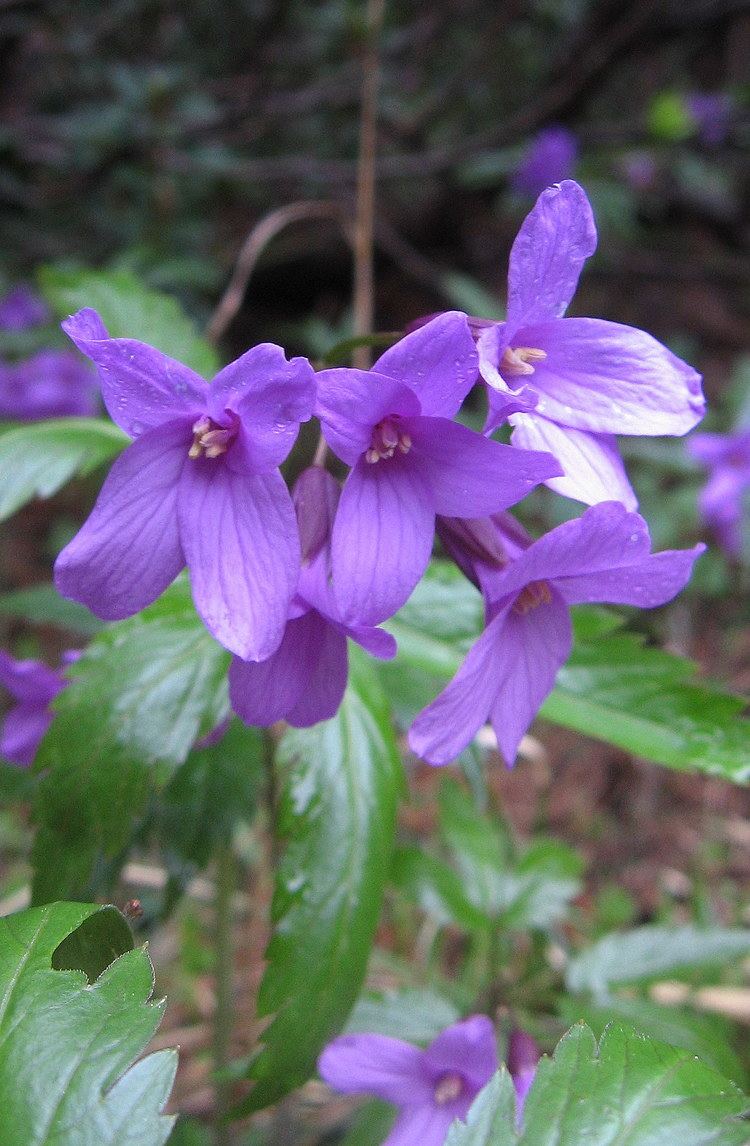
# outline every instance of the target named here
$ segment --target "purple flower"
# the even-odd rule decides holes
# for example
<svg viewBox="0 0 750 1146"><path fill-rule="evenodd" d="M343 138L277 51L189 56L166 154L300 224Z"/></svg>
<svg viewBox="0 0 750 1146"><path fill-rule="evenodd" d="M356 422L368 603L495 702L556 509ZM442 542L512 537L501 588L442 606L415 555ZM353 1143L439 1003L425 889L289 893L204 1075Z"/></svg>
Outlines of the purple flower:
<svg viewBox="0 0 750 1146"><path fill-rule="evenodd" d="M25 285L18 285L10 290L0 301L0 330L11 332L21 331L38 326L48 321L50 314L44 301L29 287Z"/></svg>
<svg viewBox="0 0 750 1146"><path fill-rule="evenodd" d="M5 716L0 731L0 755L16 765L27 766L33 762L39 745L53 718L50 708L51 702L68 683L62 675L37 660L16 660L4 651L0 649L0 685L8 691L16 703ZM69 653L62 660L69 663L77 654Z"/></svg>
<svg viewBox="0 0 750 1146"><path fill-rule="evenodd" d="M572 640L569 606L580 603L616 603L650 608L671 600L688 581L695 560L705 547L651 554L647 524L638 514L627 511L620 502L603 502L587 510L578 520L568 521L514 555L508 549L508 535L496 525L497 557L487 548L482 556L467 554L462 567L470 566L485 599L486 627L451 683L415 720L408 738L413 752L439 766L453 760L472 739L488 718L494 727L501 756L512 766L521 740L546 696L552 691L558 670L571 652Z"/></svg>
<svg viewBox="0 0 750 1146"><path fill-rule="evenodd" d="M383 1146L443 1146L448 1131L455 1118L464 1120L473 1100L498 1069L495 1035L492 1023L486 1016L476 1015L445 1029L425 1050L400 1040L375 1034L345 1035L329 1043L318 1061L319 1074L329 1085L340 1092L370 1094L399 1106L400 1114Z"/></svg>
<svg viewBox="0 0 750 1146"><path fill-rule="evenodd" d="M685 97L685 108L695 124L700 140L708 146L718 146L726 140L728 134L734 107L732 96L726 92L692 92Z"/></svg>
<svg viewBox="0 0 750 1146"><path fill-rule="evenodd" d="M56 560L56 585L62 594L82 602L101 618L116 619L134 614L159 596L187 563L196 608L210 632L231 651L253 660L270 656L282 640L289 604L299 576L300 552L294 505L278 468L296 440L299 423L310 417L314 400L314 372L305 358L286 359L280 346L260 344L223 369L210 385L187 367L137 340L110 338L97 312L86 308L62 324L75 343L98 367L105 404L115 423L136 439L114 463L88 521Z"/></svg>
<svg viewBox="0 0 750 1146"><path fill-rule="evenodd" d="M502 509L519 500L538 482L562 471L549 454L530 452L518 454L451 420L477 377L477 358L466 315L450 311L409 334L378 359L371 371L341 368L318 373L318 412L326 438L333 451L353 469L346 480L333 529L332 562L334 588L341 617L348 623L375 623L391 615L404 603L425 570L432 547L436 513L472 517Z"/></svg>
<svg viewBox="0 0 750 1146"><path fill-rule="evenodd" d="M616 498L632 509L638 504L623 467L614 435L681 435L693 428L705 412L700 375L644 331L599 319L562 317L574 293L583 264L596 248L596 230L590 205L583 189L571 180L544 191L523 224L511 250L508 284L507 322L487 326L478 333L479 369L489 388L490 409L486 428L489 432L508 418L514 427L513 445L548 450L560 461L565 476L545 483L558 492L589 504Z"/></svg>
<svg viewBox="0 0 750 1146"><path fill-rule="evenodd" d="M709 470L709 478L699 497L699 507L704 520L713 530L720 545L731 557L739 558L743 551L743 532L744 500L750 485L750 429L743 429L730 434L700 433L693 436L687 443L688 452Z"/></svg>
<svg viewBox="0 0 750 1146"><path fill-rule="evenodd" d="M0 417L25 421L67 416L86 416L96 412L95 380L91 370L73 353L63 350L43 350L23 361L13 364L0 363Z"/></svg>
<svg viewBox="0 0 750 1146"><path fill-rule="evenodd" d="M508 1044L507 1059L507 1066L512 1078L516 1094L516 1122L519 1127L523 1117L524 1107L527 1095L533 1083L541 1053L538 1045L532 1036L522 1030L516 1028L511 1031Z"/></svg>
<svg viewBox="0 0 750 1146"><path fill-rule="evenodd" d="M320 467L311 467L302 473L295 484L293 495L299 523L303 562L297 592L292 602L283 639L278 649L267 659L259 663L247 662L235 656L229 674L230 698L233 709L247 724L265 726L282 719L296 727L306 727L333 716L341 703L348 675L347 637L352 639L379 659L390 659L396 654L396 642L390 634L376 628L363 625L346 625L340 618L330 583L330 535L340 491L336 480Z"/></svg>
<svg viewBox="0 0 750 1146"><path fill-rule="evenodd" d="M562 126L556 125L542 129L534 137L526 151L512 178L513 189L522 194L537 195L546 188L553 184L569 178L573 175L578 155L578 146L576 137L573 132Z"/></svg>

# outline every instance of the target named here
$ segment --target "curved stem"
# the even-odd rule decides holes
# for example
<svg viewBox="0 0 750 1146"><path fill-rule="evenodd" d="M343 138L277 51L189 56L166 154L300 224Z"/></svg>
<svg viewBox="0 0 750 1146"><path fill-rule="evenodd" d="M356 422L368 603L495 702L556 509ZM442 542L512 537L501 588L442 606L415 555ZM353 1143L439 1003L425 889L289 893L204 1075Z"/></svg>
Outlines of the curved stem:
<svg viewBox="0 0 750 1146"><path fill-rule="evenodd" d="M231 1132L227 1121L231 1104L230 1085L226 1078L226 1070L230 1061L230 1049L234 1018L233 983L233 911L232 904L236 877L235 860L230 841L219 845L216 854L215 941L215 998L213 1051L215 1079L215 1146L228 1146L231 1141Z"/></svg>

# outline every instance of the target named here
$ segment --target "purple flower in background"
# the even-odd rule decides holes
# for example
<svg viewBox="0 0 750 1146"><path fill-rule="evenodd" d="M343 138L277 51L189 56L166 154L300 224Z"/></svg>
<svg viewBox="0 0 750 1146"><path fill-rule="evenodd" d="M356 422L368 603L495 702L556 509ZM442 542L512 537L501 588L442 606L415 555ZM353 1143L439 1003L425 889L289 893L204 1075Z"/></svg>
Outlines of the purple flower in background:
<svg viewBox="0 0 750 1146"><path fill-rule="evenodd" d="M744 499L750 487L750 429L743 429L730 434L700 433L691 437L687 444L688 453L709 470L709 478L699 497L699 507L703 518L712 529L721 547L733 558L739 558L743 551L743 518L745 514Z"/></svg>
<svg viewBox="0 0 750 1146"><path fill-rule="evenodd" d="M477 358L466 315L450 311L409 334L379 358L370 371L343 368L321 371L318 378L318 413L326 439L336 455L353 468L346 481L333 528L332 563L334 590L342 619L349 623L374 623L389 617L404 603L424 572L432 547L436 513L473 517L503 509L521 499L539 482L562 471L549 453L524 452L514 456L514 449L491 441L452 420L477 376Z"/></svg>
<svg viewBox="0 0 750 1146"><path fill-rule="evenodd" d="M509 1038L507 1056L507 1066L514 1084L516 1095L516 1123L519 1127L522 1121L524 1108L527 1095L533 1083L541 1053L538 1045L532 1036L522 1030L516 1028L512 1030Z"/></svg>
<svg viewBox="0 0 750 1146"><path fill-rule="evenodd" d="M24 421L67 416L83 416L95 414L97 406L95 378L90 368L73 353L63 350L43 350L24 360L13 364L0 363L0 418L16 419Z"/></svg>
<svg viewBox="0 0 750 1146"><path fill-rule="evenodd" d="M379 659L390 659L396 654L396 642L391 635L374 627L347 625L341 621L330 584L330 536L340 492L337 481L320 467L311 467L302 473L295 484L293 495L299 523L303 563L296 595L293 599L283 639L278 649L266 660L256 663L234 658L229 674L230 700L234 710L247 724L265 726L283 719L295 727L306 727L333 716L341 703L348 675L347 637L352 639Z"/></svg>
<svg viewBox="0 0 750 1146"><path fill-rule="evenodd" d="M616 498L632 509L638 504L625 472L614 435L682 435L695 426L705 412L700 375L644 331L595 318L562 318L575 290L583 264L596 248L596 230L590 205L583 189L571 180L544 191L522 225L511 252L508 281L507 322L485 326L477 335L480 371L489 389L490 411L485 429L490 432L508 418L514 428L512 441L515 446L549 450L560 461L565 476L545 482L555 491L588 504Z"/></svg>
<svg viewBox="0 0 750 1146"><path fill-rule="evenodd" d="M223 369L210 385L185 365L136 340L110 338L97 312L84 308L62 325L74 342L98 367L104 401L113 420L135 440L113 464L89 519L57 559L54 576L60 593L86 604L98 616L111 620L134 614L159 596L187 563L196 608L210 632L229 650L249 659L263 659L275 651L283 636L290 600L296 588L300 564L299 537L292 500L278 468L296 441L299 423L311 417L316 376L305 358L286 359L280 346L260 344Z"/></svg>
<svg viewBox="0 0 750 1146"><path fill-rule="evenodd" d="M328 1044L317 1063L320 1076L333 1088L344 1093L370 1094L399 1106L400 1112L384 1146L442 1146L454 1119L464 1119L476 1095L490 1080L498 1068L495 1034L492 1023L486 1016L476 1015L448 1027L425 1050L400 1040L375 1034L345 1035Z"/></svg>
<svg viewBox="0 0 750 1146"><path fill-rule="evenodd" d="M734 108L734 101L728 92L715 92L711 93L693 92L685 96L685 108L695 124L700 141L709 146L718 146L726 140L728 134Z"/></svg>
<svg viewBox="0 0 750 1146"><path fill-rule="evenodd" d="M50 316L47 306L38 294L26 285L18 285L10 290L0 301L0 330L11 332L21 331L38 326L48 321Z"/></svg>
<svg viewBox="0 0 750 1146"><path fill-rule="evenodd" d="M499 750L508 765L513 764L520 741L555 683L556 674L571 652L572 640L569 606L581 603L612 603L651 608L671 600L688 581L695 560L705 547L651 554L647 524L638 514L629 512L618 502L605 502L586 510L579 519L564 523L512 557L506 532L497 526L497 556L493 559L488 547L482 556L467 553L462 568L470 567L485 599L486 627L456 675L436 700L418 715L408 735L411 749L435 766L449 763L466 747L489 717L495 731Z"/></svg>
<svg viewBox="0 0 750 1146"><path fill-rule="evenodd" d="M34 660L16 660L4 651L0 649L0 685L9 693L16 703L4 717L0 731L0 755L16 765L27 766L33 762L39 745L53 718L50 706L51 702L68 683L62 675L41 662ZM71 663L79 654L73 650L63 655L63 664Z"/></svg>
<svg viewBox="0 0 750 1146"><path fill-rule="evenodd" d="M546 188L553 184L569 178L573 175L578 156L578 144L575 134L563 126L556 125L542 129L535 136L523 156L512 178L512 188L522 194L537 195Z"/></svg>

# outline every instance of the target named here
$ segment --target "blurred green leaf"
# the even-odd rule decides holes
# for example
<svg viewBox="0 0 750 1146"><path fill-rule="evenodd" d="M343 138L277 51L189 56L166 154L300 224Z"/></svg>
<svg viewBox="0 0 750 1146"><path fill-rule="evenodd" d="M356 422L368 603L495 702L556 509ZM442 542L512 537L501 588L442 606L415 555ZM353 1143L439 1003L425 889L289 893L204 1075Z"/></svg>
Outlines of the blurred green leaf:
<svg viewBox="0 0 750 1146"><path fill-rule="evenodd" d="M618 984L642 982L667 975L674 977L681 973L703 967L720 965L728 960L740 958L750 952L750 929L711 928L703 930L691 925L673 928L649 924L624 932L610 934L572 958L566 968L566 987L573 992L590 991L595 997L606 997L611 987Z"/></svg>
<svg viewBox="0 0 750 1146"><path fill-rule="evenodd" d="M52 421L40 421L12 429L0 435L0 520L4 520L34 497L49 498L75 475L85 475L116 456L130 443L128 437L111 422L93 418L60 418Z"/></svg>
<svg viewBox="0 0 750 1146"><path fill-rule="evenodd" d="M464 1122L456 1121L451 1128L445 1141L445 1146L498 1146L515 1141L515 1136L508 1138L509 1128L513 1126L515 1119L515 1091L512 1079L507 1070L503 1067L482 1090L473 1103Z"/></svg>
<svg viewBox="0 0 750 1146"><path fill-rule="evenodd" d="M121 955L133 949L133 936L125 917L114 906L105 906L91 914L58 944L51 955L51 966L56 970L79 970L85 973L89 982L93 983L111 963Z"/></svg>
<svg viewBox="0 0 750 1146"><path fill-rule="evenodd" d="M199 335L176 299L148 287L127 269L95 270L87 268L70 269L51 265L42 268L39 273L40 286L49 304L61 318L85 307L91 307L99 313L111 336L137 339L186 364L208 380L219 370L219 360L213 347Z"/></svg>
<svg viewBox="0 0 750 1146"><path fill-rule="evenodd" d="M442 275L442 286L447 297L454 306L472 316L500 321L505 321L505 309L499 300L474 279L466 275L453 272L449 272Z"/></svg>
<svg viewBox="0 0 750 1146"><path fill-rule="evenodd" d="M52 584L42 584L25 589L17 590L0 594L0 615L19 617L35 624L49 624L85 636L92 636L101 631L104 624L83 605L60 596Z"/></svg>
<svg viewBox="0 0 750 1146"><path fill-rule="evenodd" d="M432 1041L447 1027L460 1020L462 1014L451 1001L427 988L405 988L378 994L369 992L360 997L351 1013L345 1029L346 1033L376 1033L420 1044L426 1044Z"/></svg>
<svg viewBox="0 0 750 1146"><path fill-rule="evenodd" d="M94 904L55 903L0 919L0 1101L3 1109L3 1146L127 1146L161 1146L169 1136L174 1119L160 1113L170 1093L177 1062L176 1051L164 1050L136 1060L157 1028L165 1005L150 1003L154 975L145 949L130 950L107 962L123 946L120 925L112 932L115 910ZM106 967L91 984L83 970L54 970L56 953L74 951L76 930L100 916L104 923L89 928L77 951L89 968Z"/></svg>
<svg viewBox="0 0 750 1146"><path fill-rule="evenodd" d="M278 867L272 913L274 932L266 955L268 966L259 992L259 1012L275 1016L262 1035L262 1048L249 1073L257 1084L241 1110L246 1113L272 1103L308 1078L323 1046L340 1030L361 989L389 869L395 826L396 797L403 779L388 708L369 662L354 654L349 685L341 707L335 718L307 730L288 730L279 747L279 783L282 790L277 829L288 845Z"/></svg>
<svg viewBox="0 0 750 1146"><path fill-rule="evenodd" d="M674 91L661 91L652 101L647 114L647 122L649 130L655 138L669 142L677 142L689 137L694 132L694 121L687 108L684 95Z"/></svg>
<svg viewBox="0 0 750 1146"><path fill-rule="evenodd" d="M486 931L490 924L490 918L475 906L465 893L462 882L456 872L443 862L416 847L401 847L395 852L392 877L395 884L410 895L421 908L441 924L454 923L468 931Z"/></svg>

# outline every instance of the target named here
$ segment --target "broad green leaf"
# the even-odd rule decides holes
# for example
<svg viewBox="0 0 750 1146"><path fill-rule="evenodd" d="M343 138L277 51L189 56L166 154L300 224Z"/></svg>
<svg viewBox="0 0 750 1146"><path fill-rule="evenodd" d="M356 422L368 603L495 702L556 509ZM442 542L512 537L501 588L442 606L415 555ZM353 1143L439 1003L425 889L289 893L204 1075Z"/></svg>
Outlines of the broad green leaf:
<svg viewBox="0 0 750 1146"><path fill-rule="evenodd" d="M219 369L218 357L212 346L198 334L176 299L149 288L130 271L123 269L109 270L75 269L47 266L40 271L40 285L47 300L61 318L84 307L90 307L98 311L111 336L137 339L188 365L209 380Z"/></svg>
<svg viewBox="0 0 750 1146"><path fill-rule="evenodd" d="M12 591L0 594L0 615L19 617L35 624L49 624L86 637L94 635L102 630L104 624L84 606L74 601L68 600L60 596L52 584L41 584L30 588Z"/></svg>
<svg viewBox="0 0 750 1146"><path fill-rule="evenodd" d="M34 497L49 498L74 476L87 474L120 453L130 440L116 425L103 419L89 418L60 418L52 421L41 421L18 427L0 435L0 520L4 520Z"/></svg>
<svg viewBox="0 0 750 1146"><path fill-rule="evenodd" d="M150 784L162 784L185 759L194 742L217 724L226 712L226 672L230 656L209 635L194 612L186 579L182 577L162 598L136 617L110 625L95 637L79 661L69 668L70 685L55 700L56 717L38 752L34 767L44 772L33 811L39 828L34 847L34 902L98 891L97 874L105 879L107 872L96 869L97 862L112 861L129 842L135 821L143 812Z"/></svg>
<svg viewBox="0 0 750 1146"><path fill-rule="evenodd" d="M476 907L466 895L463 884L457 873L446 864L416 847L403 847L398 849L394 857L392 876L394 883L413 898L420 907L442 925L453 923L467 930L486 931L491 923L489 917Z"/></svg>
<svg viewBox="0 0 750 1146"><path fill-rule="evenodd" d="M610 988L617 984L643 982L659 977L670 976L740 958L750 952L750 929L711 928L703 930L691 925L673 928L657 925L645 925L629 931L608 935L574 957L566 968L566 985L571 992L589 991L599 998L606 996Z"/></svg>
<svg viewBox="0 0 750 1146"><path fill-rule="evenodd" d="M278 757L281 798L277 831L288 843L278 868L272 911L273 934L266 956L268 964L259 995L259 1013L275 1015L262 1036L263 1046L249 1073L257 1084L242 1109L245 1113L275 1101L309 1077L322 1047L340 1031L361 989L389 869L395 826L396 797L401 783L400 763L388 712L371 666L358 655L352 657L352 674L342 706L335 718L307 730L289 730L281 742Z"/></svg>
<svg viewBox="0 0 750 1146"><path fill-rule="evenodd" d="M515 1119L515 1089L510 1075L504 1066L482 1090L473 1103L469 1111L465 1122L455 1121L452 1126L445 1141L445 1146L497 1146L501 1143L511 1142L515 1139L506 1137Z"/></svg>
<svg viewBox="0 0 750 1146"><path fill-rule="evenodd" d="M153 988L153 970L144 949L122 951L123 933L113 922L114 909L92 904L55 903L0 919L0 1095L4 1146L151 1146L161 1146L169 1136L174 1119L160 1113L168 1097L176 1068L176 1052L170 1050L153 1053L135 1064L160 1022L165 1004L149 1002ZM75 929L88 924L87 935L78 946L90 968L104 968L92 983L83 970L54 970L56 952L75 950ZM104 917L98 929L91 921Z"/></svg>
<svg viewBox="0 0 750 1146"><path fill-rule="evenodd" d="M690 1054L615 1024L607 1028L598 1044L589 1027L579 1023L559 1042L552 1059L542 1058L525 1104L522 1130L515 1127L511 1098L511 1084L506 1083L500 1094L496 1077L478 1096L469 1113L469 1126L453 1126L445 1146L673 1146L747 1146L749 1125L743 1118L750 1109L748 1101L734 1084Z"/></svg>
<svg viewBox="0 0 750 1146"><path fill-rule="evenodd" d="M426 1044L434 1040L443 1030L461 1019L461 1013L451 1001L431 990L424 988L405 988L400 990L385 992L381 994L367 993L360 998L352 1011L346 1026L346 1033L376 1033L416 1043Z"/></svg>

